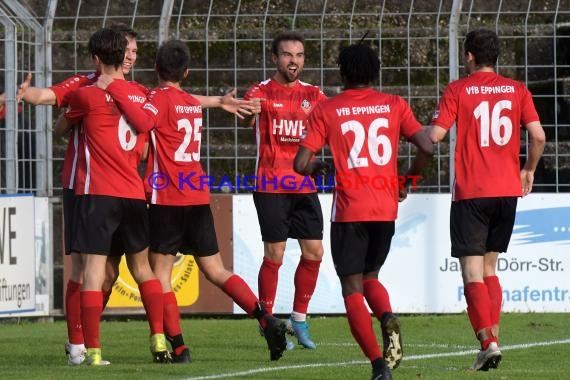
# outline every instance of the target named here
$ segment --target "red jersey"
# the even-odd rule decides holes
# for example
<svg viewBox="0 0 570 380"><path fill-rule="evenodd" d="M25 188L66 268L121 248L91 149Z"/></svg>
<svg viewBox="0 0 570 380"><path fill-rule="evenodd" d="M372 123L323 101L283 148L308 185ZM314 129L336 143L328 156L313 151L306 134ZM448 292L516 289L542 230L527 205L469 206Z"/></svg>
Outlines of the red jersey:
<svg viewBox="0 0 570 380"><path fill-rule="evenodd" d="M415 118L410 107L401 97L380 92L370 88L363 89L349 89L336 96L320 103L309 116L307 133L300 145L314 152L318 152L327 143L331 150L336 171L336 181L331 218L332 222L389 221L393 221L397 218L398 202L398 175L397 158L400 135L409 138L421 130L422 126Z"/></svg>
<svg viewBox="0 0 570 380"><path fill-rule="evenodd" d="M271 78L249 88L243 99L262 98L266 100L260 104L262 109L256 120L257 159L256 164L257 191L271 193L309 193L317 191L309 186L303 186L304 177L293 171L293 163L301 137L306 129L306 121L311 110L322 100L327 98L317 86L298 81L291 87L283 86Z"/></svg>
<svg viewBox="0 0 570 380"><path fill-rule="evenodd" d="M168 86L152 90L147 101L141 108L129 107L120 87L125 84L113 82L106 90L115 97L117 104L121 107L130 123L144 130L155 128L150 131L151 144L145 179L145 189L150 196L150 203L162 205L183 206L209 204L210 200L209 183L200 163L200 154L202 123L202 109L199 101L186 92L176 88Z"/></svg>
<svg viewBox="0 0 570 380"><path fill-rule="evenodd" d="M92 84L97 81L98 76L97 72L86 75L81 75L77 74L59 83L49 87L54 93L56 97L56 104L58 108L64 107L68 106L71 95L74 91L81 87ZM76 127L73 127L70 134L64 159L62 174L62 184L63 188L73 189L74 187L76 166L77 165L79 138L79 133Z"/></svg>
<svg viewBox="0 0 570 380"><path fill-rule="evenodd" d="M455 151L455 172L453 195L454 200L488 197L522 196L519 155L520 149L520 129L522 125L539 120L530 92L523 83L499 75L493 72L476 72L469 76L450 83L445 90L431 123L449 130L455 121L457 128L457 137Z"/></svg>
<svg viewBox="0 0 570 380"><path fill-rule="evenodd" d="M145 199L143 182L138 173L138 164L142 155L147 135L139 133L129 125L115 104L112 97L104 91L94 86L85 86L76 91L70 101L70 107L66 114L68 121L73 124L80 124L80 138L76 185L75 190L76 195L92 194L137 199ZM146 102L146 95L138 84L122 81L126 83L125 89L126 95L134 106Z"/></svg>

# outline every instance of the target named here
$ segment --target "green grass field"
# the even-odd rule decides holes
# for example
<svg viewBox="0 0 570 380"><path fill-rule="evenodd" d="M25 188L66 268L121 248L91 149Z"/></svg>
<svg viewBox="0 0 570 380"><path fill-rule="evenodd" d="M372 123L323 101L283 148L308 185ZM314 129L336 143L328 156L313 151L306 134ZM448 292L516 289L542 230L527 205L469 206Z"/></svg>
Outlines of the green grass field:
<svg viewBox="0 0 570 380"><path fill-rule="evenodd" d="M370 366L351 336L345 317L314 317L309 320L313 337L319 347L313 351L300 348L286 352L278 362L270 362L264 339L259 336L256 321L247 319L203 319L195 318L183 320L183 332L192 352L193 363L186 365L164 365L152 363L148 349L148 327L145 321L102 322L103 357L113 363L107 367L67 366L63 347L66 337L66 328L63 320L52 323L24 321L17 323L8 320L0 324L0 378L8 379L217 379L369 379ZM468 369L476 354L476 343L465 315L419 316L401 316L405 358L400 367L392 372L395 379L570 379L570 315L566 314L504 314L501 326L501 346L503 360L498 370L472 373Z"/></svg>

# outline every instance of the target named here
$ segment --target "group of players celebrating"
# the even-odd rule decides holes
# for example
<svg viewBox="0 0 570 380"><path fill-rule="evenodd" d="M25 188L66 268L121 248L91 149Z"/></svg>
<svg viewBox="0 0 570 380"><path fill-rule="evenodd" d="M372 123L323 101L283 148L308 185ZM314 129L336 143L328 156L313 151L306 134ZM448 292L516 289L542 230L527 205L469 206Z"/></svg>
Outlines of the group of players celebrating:
<svg viewBox="0 0 570 380"><path fill-rule="evenodd" d="M264 245L264 256L258 276L259 299L241 277L225 268L219 253L207 186L158 189L150 187L147 178L157 171L175 179L179 173L205 174L200 163L202 108L221 108L240 117L242 125L253 129L257 144L256 177L278 183L285 176L299 179L329 173L331 165L314 157L327 144L332 152L335 173L347 173L364 178L398 176L397 153L401 136L416 146L416 154L404 178L419 176L434 153L434 147L455 123L457 130L455 177L450 225L453 256L460 260L470 323L481 346L472 370L496 369L501 359L498 337L502 290L495 271L498 254L506 251L512 233L517 198L531 192L534 173L546 140L529 91L524 85L496 74L494 68L499 54L497 34L481 29L468 33L464 47L467 76L447 86L429 126L421 126L405 99L373 89L381 71L377 52L363 42L342 48L337 61L345 90L328 99L318 87L299 80L305 57L303 36L295 32L280 32L272 42L272 59L277 69L271 77L251 87L239 101L234 90L222 97L193 95L183 91L181 82L189 75L190 53L184 41L166 41L158 48L155 65L159 85L152 90L124 79L137 59L136 32L122 24L94 32L88 43L95 70L91 75L76 75L49 88L30 87L30 77L20 87L18 96L33 104L52 104L67 110L56 124L55 133L70 135L63 171L66 254L71 254L72 270L65 297L68 332L68 364L109 365L102 357L99 330L101 315L118 274L118 263L123 253L131 273L138 285L150 328L150 350L156 362L190 363L191 357L183 338L176 297L171 287L171 274L176 254L192 254L205 277L232 298L247 314L257 319L273 361L297 346L285 336L290 332L305 349L317 349L307 322L308 307L315 288L323 253L323 215L315 189L258 186L253 195ZM341 286L351 333L372 365L372 379L392 379L391 370L399 366L403 357L400 320L392 311L388 291L379 280L379 273L389 254L399 202L405 200L410 182L378 189L366 183L334 190L331 223L331 254ZM294 278L295 289L291 317L285 321L272 316L279 274L288 238L298 239L302 254ZM521 172L519 162L521 126L527 130L530 140L527 160ZM382 346L377 341L369 308L380 323ZM514 89L506 92L466 91L479 86ZM137 169L142 158L147 160L146 178L141 179ZM346 111L354 108L370 110L356 114Z"/></svg>

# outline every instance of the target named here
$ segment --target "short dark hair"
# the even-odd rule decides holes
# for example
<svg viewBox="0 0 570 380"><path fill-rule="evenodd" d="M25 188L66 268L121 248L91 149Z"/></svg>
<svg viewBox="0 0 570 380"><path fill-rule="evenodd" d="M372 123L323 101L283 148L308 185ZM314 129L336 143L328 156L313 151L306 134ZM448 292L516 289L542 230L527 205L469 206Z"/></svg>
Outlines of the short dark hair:
<svg viewBox="0 0 570 380"><path fill-rule="evenodd" d="M341 76L345 82L345 84L356 85L367 85L378 80L380 67L380 61L377 53L372 48L365 44L353 44L341 50L337 62L339 66Z"/></svg>
<svg viewBox="0 0 570 380"><path fill-rule="evenodd" d="M273 40L272 45L272 54L277 55L278 55L278 48L280 43L284 41L296 41L300 42L304 47L305 42L304 38L300 33L292 31L285 31L287 32L282 32L277 35Z"/></svg>
<svg viewBox="0 0 570 380"><path fill-rule="evenodd" d="M170 40L164 43L158 48L156 59L156 67L159 78L162 80L174 82L181 82L184 78L185 71L189 68L190 60L190 53L187 45L183 42L179 40Z"/></svg>
<svg viewBox="0 0 570 380"><path fill-rule="evenodd" d="M138 33L134 31L131 27L124 23L120 22L115 22L110 25L109 28L110 29L121 32L122 33L127 37L132 39L136 39L138 35Z"/></svg>
<svg viewBox="0 0 570 380"><path fill-rule="evenodd" d="M495 66L500 52L500 45L498 36L494 31L486 29L477 29L467 33L464 43L465 54L470 51L474 56L476 65Z"/></svg>
<svg viewBox="0 0 570 380"><path fill-rule="evenodd" d="M97 56L103 64L109 65L113 65L116 69L122 65L125 56L125 52L127 44L127 40L122 33L111 29L106 28L97 31L89 38L88 49L92 57Z"/></svg>

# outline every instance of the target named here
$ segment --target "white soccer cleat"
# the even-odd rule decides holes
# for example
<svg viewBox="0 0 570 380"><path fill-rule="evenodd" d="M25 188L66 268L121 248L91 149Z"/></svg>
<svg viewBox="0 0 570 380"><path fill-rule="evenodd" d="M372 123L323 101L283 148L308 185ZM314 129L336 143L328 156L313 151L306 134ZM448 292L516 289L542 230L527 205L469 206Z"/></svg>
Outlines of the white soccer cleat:
<svg viewBox="0 0 570 380"><path fill-rule="evenodd" d="M491 342L486 350L480 350L477 356L475 361L470 369L473 371L487 371L491 368L497 368L502 358L501 350L500 351L496 342Z"/></svg>
<svg viewBox="0 0 570 380"><path fill-rule="evenodd" d="M68 360L68 365L72 366L79 365L83 363L85 359L86 349L84 344L72 344L66 341L65 348L66 353Z"/></svg>

